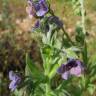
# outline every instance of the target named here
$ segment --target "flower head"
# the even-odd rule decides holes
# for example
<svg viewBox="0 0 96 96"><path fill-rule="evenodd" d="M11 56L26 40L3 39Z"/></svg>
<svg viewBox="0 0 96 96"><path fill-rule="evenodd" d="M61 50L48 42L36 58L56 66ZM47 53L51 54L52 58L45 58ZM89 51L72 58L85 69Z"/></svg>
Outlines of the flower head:
<svg viewBox="0 0 96 96"><path fill-rule="evenodd" d="M66 80L72 75L79 77L83 74L81 73L84 72L84 68L83 63L79 60L72 59L68 61L67 64L62 64L58 69L57 71L60 75L61 73L62 78Z"/></svg>
<svg viewBox="0 0 96 96"><path fill-rule="evenodd" d="M9 90L10 88L12 92L13 91L17 88L18 84L20 84L21 80L20 76L15 73L12 71L10 71L9 74L9 78L11 81L11 83L9 85Z"/></svg>
<svg viewBox="0 0 96 96"><path fill-rule="evenodd" d="M45 33L50 31L50 30L54 31L52 30L58 30L63 27L63 22L56 16L48 16L47 18L47 16L43 18L43 24L41 21L41 25L43 26L41 26L43 30Z"/></svg>
<svg viewBox="0 0 96 96"><path fill-rule="evenodd" d="M40 0L37 2L33 2L33 0L28 0L28 7L26 9L27 14L28 12L29 17L37 16L40 17L44 16L48 11L48 7L45 0Z"/></svg>
<svg viewBox="0 0 96 96"><path fill-rule="evenodd" d="M63 27L63 22L56 16L50 16L48 19L49 23L51 24L55 24L58 29L59 27L59 29Z"/></svg>

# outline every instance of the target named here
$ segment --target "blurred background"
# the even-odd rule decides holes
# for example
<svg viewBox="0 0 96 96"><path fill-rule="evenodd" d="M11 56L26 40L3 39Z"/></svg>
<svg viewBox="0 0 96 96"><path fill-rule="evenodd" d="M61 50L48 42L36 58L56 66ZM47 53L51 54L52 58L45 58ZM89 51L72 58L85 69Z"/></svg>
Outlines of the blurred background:
<svg viewBox="0 0 96 96"><path fill-rule="evenodd" d="M25 63L25 53L28 52L34 61L38 63L38 62L42 62L39 55L38 46L38 40L35 39L33 35L32 37L32 33L30 30L34 24L35 20L30 20L28 17L26 12L27 0L0 0L0 96L11 96L8 87L9 82L8 78L8 74L9 70L20 71L18 72L24 73ZM80 18L80 17L74 15L72 5L69 1L71 0L49 0L51 5L51 7L57 16L61 18L61 19L64 23L65 30L67 31L70 36L74 36L76 23ZM95 41L96 35L96 0L85 0L86 18L86 29L88 34L87 39L88 45L88 49L89 55L95 56L94 55L96 52L96 39ZM95 57L96 59L96 56Z"/></svg>

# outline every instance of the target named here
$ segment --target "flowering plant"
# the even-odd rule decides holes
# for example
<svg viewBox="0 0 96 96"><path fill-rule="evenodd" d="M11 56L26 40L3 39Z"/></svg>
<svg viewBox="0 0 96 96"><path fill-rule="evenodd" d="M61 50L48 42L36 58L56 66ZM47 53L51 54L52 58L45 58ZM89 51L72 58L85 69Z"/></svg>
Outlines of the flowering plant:
<svg viewBox="0 0 96 96"><path fill-rule="evenodd" d="M42 64L37 64L32 60L30 58L29 54L26 54L26 63L25 76L25 80L23 80L24 85L20 88L24 90L22 91L16 91L15 94L21 94L21 93L25 96L85 96L87 92L91 94L91 96L96 88L93 83L94 79L95 81L95 75L94 77L95 72L91 73L90 69L93 65L91 67L90 63L94 64L87 59L89 59L87 51L86 33L85 26L85 16L86 18L84 7L84 0L70 0L75 7L78 8L78 12L75 8L74 12L81 17L81 19L79 23L81 23L76 26L76 33L75 40L72 40L69 36L67 32L65 31L63 22L56 16L51 8L49 2L46 0L28 0L28 6L26 9L27 13L30 18L35 18L38 20L37 21L32 29L32 33L36 34L40 34L40 41L39 45L40 55L42 58ZM17 75L15 75L11 78L9 74L11 81L12 79L12 81L9 86L12 90L16 90L14 89L17 88L18 84L20 84L21 80ZM12 72L10 73L12 76ZM88 74L89 71L89 76Z"/></svg>

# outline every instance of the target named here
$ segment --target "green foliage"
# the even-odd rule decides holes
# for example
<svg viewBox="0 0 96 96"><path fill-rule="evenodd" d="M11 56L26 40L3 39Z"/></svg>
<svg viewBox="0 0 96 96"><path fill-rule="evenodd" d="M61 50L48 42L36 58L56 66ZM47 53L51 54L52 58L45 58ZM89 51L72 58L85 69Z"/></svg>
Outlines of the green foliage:
<svg viewBox="0 0 96 96"><path fill-rule="evenodd" d="M41 81L43 77L44 78L43 74L38 68L32 61L28 56L28 53L26 56L26 68L27 66L30 71L30 75L32 75L32 77L40 80L41 78Z"/></svg>
<svg viewBox="0 0 96 96"><path fill-rule="evenodd" d="M33 53L35 52L32 53L33 57L29 56L30 52L27 52L31 49L26 50L22 48L18 48L18 44L16 44L15 35L11 33L12 34L9 34L0 41L0 70L3 70L4 73L11 68L15 68L14 67L12 63L16 63L20 68L18 69L16 65L15 67L17 68L13 70L21 70L24 75L24 68L25 68L25 75L24 79L23 84L20 88L11 94L9 95L16 96L86 96L92 96L95 94L96 86L95 87L96 79L96 55L90 55L90 52L88 52L88 47L90 47L86 37L85 22L86 16L84 6L83 4L83 11L82 8L82 0L56 0L57 3L62 4L66 3L67 2L68 4L72 3L73 8L75 15L75 16L79 16L80 20L78 21L81 23L76 26L75 35L72 39L68 34L64 28L59 29L57 28L58 26L52 23L50 24L46 18L46 16L42 20L40 17L41 23L40 28L36 29L34 33L34 34L38 35L39 33L39 38L35 38L33 35L33 37L38 40L40 44L39 45L38 50L40 50L40 55L38 51L38 53L42 62L39 62L37 56ZM68 80L62 80L58 74L57 73L57 69L62 65L60 64L64 64L67 62L67 58L74 58L82 60L84 63L85 72L83 76L81 77L76 78L78 77L73 76ZM9 7L8 0L3 0L3 7L2 14L3 22L0 22L1 23L0 25L4 30L14 28L11 25L10 12ZM2 88L6 85L9 86L4 82L9 82L4 79L6 77L2 77L2 80L0 77L0 93L2 94L4 88ZM25 60L26 62L26 68L21 66L18 64L25 64ZM47 24L49 25L48 32L46 32L46 28ZM31 50L35 51L33 49L34 46L37 48L35 44L32 48ZM52 15L51 11L47 16ZM40 64L36 63L36 59L38 63ZM51 2L51 0L47 1ZM4 65L3 67L2 69L2 65Z"/></svg>

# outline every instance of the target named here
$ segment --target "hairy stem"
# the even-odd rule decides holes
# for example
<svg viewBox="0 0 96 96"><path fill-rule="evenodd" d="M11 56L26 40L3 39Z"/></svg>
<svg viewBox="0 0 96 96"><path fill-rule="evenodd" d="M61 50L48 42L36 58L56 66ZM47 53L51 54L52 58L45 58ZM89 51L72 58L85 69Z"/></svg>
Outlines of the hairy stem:
<svg viewBox="0 0 96 96"><path fill-rule="evenodd" d="M84 4L84 0L80 0L81 10L81 16L82 28L83 34L86 35L85 22L85 11ZM87 46L86 41L84 36L84 46L82 54L83 56L83 60L86 65L88 63L87 50Z"/></svg>
<svg viewBox="0 0 96 96"><path fill-rule="evenodd" d="M86 34L85 25L85 13L84 4L84 0L80 0L81 8L81 15L82 21L81 19L82 25L82 30L84 34Z"/></svg>

